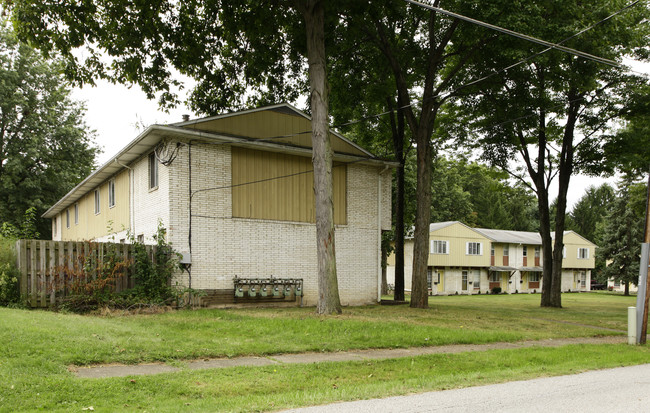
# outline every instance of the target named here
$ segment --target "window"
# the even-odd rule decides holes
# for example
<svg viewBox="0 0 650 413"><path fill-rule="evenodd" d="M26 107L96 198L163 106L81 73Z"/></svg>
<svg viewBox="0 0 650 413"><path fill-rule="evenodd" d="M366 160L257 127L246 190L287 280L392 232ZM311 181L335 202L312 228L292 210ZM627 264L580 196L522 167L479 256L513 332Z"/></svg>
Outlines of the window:
<svg viewBox="0 0 650 413"><path fill-rule="evenodd" d="M531 282L539 282L540 278L540 273L538 272L530 272L528 278L530 283Z"/></svg>
<svg viewBox="0 0 650 413"><path fill-rule="evenodd" d="M527 246L523 246L522 249L523 253L522 251L523 257L527 257Z"/></svg>
<svg viewBox="0 0 650 413"><path fill-rule="evenodd" d="M156 189L158 186L158 163L156 157L155 152L149 153L149 189Z"/></svg>
<svg viewBox="0 0 650 413"><path fill-rule="evenodd" d="M540 258L541 250L540 246L535 246L535 258Z"/></svg>
<svg viewBox="0 0 650 413"><path fill-rule="evenodd" d="M427 285L429 289L431 289L433 284L432 285L433 279L433 269L432 267L428 267L427 270Z"/></svg>
<svg viewBox="0 0 650 413"><path fill-rule="evenodd" d="M56 236L57 234L57 218L56 216L53 220L53 236Z"/></svg>
<svg viewBox="0 0 650 413"><path fill-rule="evenodd" d="M489 276L489 281L492 282L500 282L501 280L500 274L497 272L491 272Z"/></svg>
<svg viewBox="0 0 650 413"><path fill-rule="evenodd" d="M467 242L466 247L466 254L469 255L482 255L482 243L478 242Z"/></svg>
<svg viewBox="0 0 650 413"><path fill-rule="evenodd" d="M112 179L108 181L108 204L109 208L111 208L115 206L115 181L116 180Z"/></svg>
<svg viewBox="0 0 650 413"><path fill-rule="evenodd" d="M75 225L78 225L79 219L79 210L78 205L79 204L75 203L74 208L74 219Z"/></svg>
<svg viewBox="0 0 650 413"><path fill-rule="evenodd" d="M94 192L94 212L96 215L100 213L100 193L99 189L96 189Z"/></svg>
<svg viewBox="0 0 650 413"><path fill-rule="evenodd" d="M70 214L69 209L66 209L66 228L70 228Z"/></svg>
<svg viewBox="0 0 650 413"><path fill-rule="evenodd" d="M495 249L493 244L491 244L491 256L494 257L495 255Z"/></svg>
<svg viewBox="0 0 650 413"><path fill-rule="evenodd" d="M435 240L431 240L430 242L430 246L431 254L448 254L449 252L448 245L448 241Z"/></svg>
<svg viewBox="0 0 650 413"><path fill-rule="evenodd" d="M462 271L462 281L461 290L466 291L468 288L468 271Z"/></svg>
<svg viewBox="0 0 650 413"><path fill-rule="evenodd" d="M474 281L473 285L474 289L480 289L480 270L475 270Z"/></svg>
<svg viewBox="0 0 650 413"><path fill-rule="evenodd" d="M589 259L589 249L587 248L578 248L578 253L577 258L580 259Z"/></svg>
<svg viewBox="0 0 650 413"><path fill-rule="evenodd" d="M503 250L503 255L504 257L508 257L509 255L509 245L504 245Z"/></svg>
<svg viewBox="0 0 650 413"><path fill-rule="evenodd" d="M563 246L562 254L562 258L565 259L566 257L566 246Z"/></svg>
<svg viewBox="0 0 650 413"><path fill-rule="evenodd" d="M144 243L144 236L145 235L141 234L137 236L137 242L140 243Z"/></svg>
<svg viewBox="0 0 650 413"><path fill-rule="evenodd" d="M581 271L580 274L580 287L582 288L586 288L586 273L585 271Z"/></svg>

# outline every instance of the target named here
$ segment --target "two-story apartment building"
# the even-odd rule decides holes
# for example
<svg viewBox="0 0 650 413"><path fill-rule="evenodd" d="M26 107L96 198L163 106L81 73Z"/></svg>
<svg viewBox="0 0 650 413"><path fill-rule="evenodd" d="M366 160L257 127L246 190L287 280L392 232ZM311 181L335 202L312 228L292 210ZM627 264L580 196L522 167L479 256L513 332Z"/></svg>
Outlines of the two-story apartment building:
<svg viewBox="0 0 650 413"><path fill-rule="evenodd" d="M53 239L68 241L87 240L129 242L128 233L145 243L152 243L159 223L165 228L172 247L189 259L188 272L178 273L175 282L222 297L234 297L233 278L303 278L303 302L307 305L316 304L318 295L315 215L310 117L286 103L266 107L166 125L152 125L49 209L43 216L52 220ZM381 231L391 229L391 171L397 164L381 160L332 130L329 136L334 153L333 180L333 196L338 278L342 304L365 304L375 302L380 298L381 269Z"/></svg>
<svg viewBox="0 0 650 413"><path fill-rule="evenodd" d="M428 280L431 294L474 294L491 292L495 287L506 293L539 292L542 285L542 260L543 254L541 238L538 233L530 232L471 228L459 222L448 222L434 223L430 225L430 247L428 263ZM571 230L564 233L564 245L562 267L562 291L589 291L591 271L595 266L595 245ZM405 240L405 289L410 290L412 271L413 240ZM390 256L388 262L387 276L389 284L394 282L394 257Z"/></svg>

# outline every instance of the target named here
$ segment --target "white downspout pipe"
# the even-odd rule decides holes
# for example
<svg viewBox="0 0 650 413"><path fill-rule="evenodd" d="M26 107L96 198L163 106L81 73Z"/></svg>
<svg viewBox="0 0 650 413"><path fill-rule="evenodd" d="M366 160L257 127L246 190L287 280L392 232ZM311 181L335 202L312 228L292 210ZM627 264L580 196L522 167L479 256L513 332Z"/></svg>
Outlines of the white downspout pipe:
<svg viewBox="0 0 650 413"><path fill-rule="evenodd" d="M377 213L378 220L377 237L378 257L377 262L378 266L377 279L378 282L377 287L377 302L381 302L382 276L382 255L381 251L382 235L382 230L381 226L382 222L382 175L390 168L386 165L383 170L379 172L378 179L378 215Z"/></svg>

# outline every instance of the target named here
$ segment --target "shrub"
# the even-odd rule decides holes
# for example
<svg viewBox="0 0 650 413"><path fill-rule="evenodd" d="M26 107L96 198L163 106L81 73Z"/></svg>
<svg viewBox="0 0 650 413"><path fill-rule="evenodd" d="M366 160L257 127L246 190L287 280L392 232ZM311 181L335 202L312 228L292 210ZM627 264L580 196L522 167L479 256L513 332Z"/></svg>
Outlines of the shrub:
<svg viewBox="0 0 650 413"><path fill-rule="evenodd" d="M16 258L14 248L14 240L10 238L0 237L0 305L5 306L20 303L19 278L20 274L16 266Z"/></svg>
<svg viewBox="0 0 650 413"><path fill-rule="evenodd" d="M492 293L495 294L500 294L502 290L501 287L495 287L491 289Z"/></svg>

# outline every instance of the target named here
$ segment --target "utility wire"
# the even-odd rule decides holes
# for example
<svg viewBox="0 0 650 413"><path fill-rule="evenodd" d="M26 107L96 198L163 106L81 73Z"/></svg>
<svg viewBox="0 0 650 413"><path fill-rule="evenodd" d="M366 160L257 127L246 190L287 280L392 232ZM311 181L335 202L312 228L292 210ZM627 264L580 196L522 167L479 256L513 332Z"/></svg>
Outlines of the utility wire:
<svg viewBox="0 0 650 413"><path fill-rule="evenodd" d="M553 47L548 47L547 49L540 51L506 67L497 70L480 78L459 86L451 91L442 93L428 98L428 100L435 99L447 95L451 95L456 93L463 89L481 82L527 62L553 49ZM560 41L556 44L560 45L600 25L637 4L641 0L637 0L612 14L571 36ZM349 126L369 120L390 114L391 110L363 117L358 119L333 126L334 127L342 127ZM424 99L416 102L404 105L397 109L405 109L416 105L415 104L424 102ZM623 69L647 77L647 75L628 68Z"/></svg>
<svg viewBox="0 0 650 413"><path fill-rule="evenodd" d="M426 8L457 19L461 20L493 30L531 42L546 46L552 49L556 49L568 53L615 67L621 67L618 63L612 60L593 55L574 49L540 39L487 23L455 13L427 4L412 0L405 0L406 2ZM639 2L641 0L637 0L633 5Z"/></svg>

